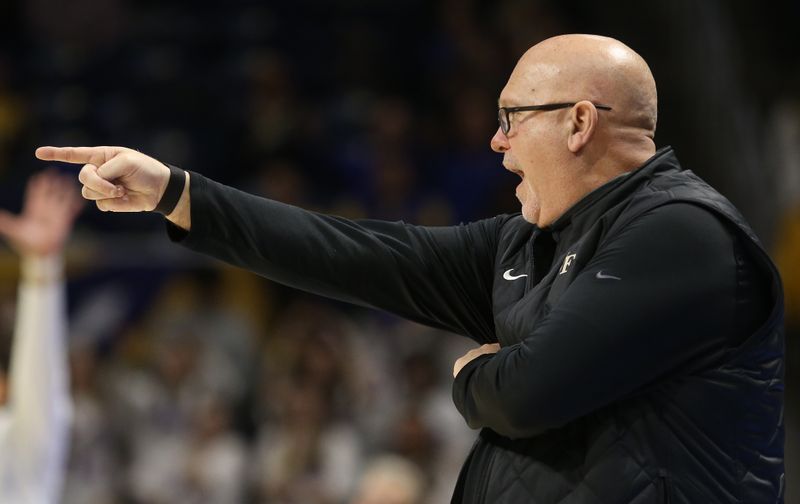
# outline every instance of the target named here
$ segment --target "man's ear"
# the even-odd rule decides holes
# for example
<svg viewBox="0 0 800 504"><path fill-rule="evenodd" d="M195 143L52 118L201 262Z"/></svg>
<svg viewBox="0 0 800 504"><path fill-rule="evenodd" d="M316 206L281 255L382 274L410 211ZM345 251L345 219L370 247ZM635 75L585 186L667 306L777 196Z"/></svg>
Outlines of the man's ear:
<svg viewBox="0 0 800 504"><path fill-rule="evenodd" d="M569 117L570 123L570 133L568 139L568 149L573 153L579 153L583 147L589 143L595 133L598 123L598 113L594 104L589 101L584 100L577 103L571 108Z"/></svg>

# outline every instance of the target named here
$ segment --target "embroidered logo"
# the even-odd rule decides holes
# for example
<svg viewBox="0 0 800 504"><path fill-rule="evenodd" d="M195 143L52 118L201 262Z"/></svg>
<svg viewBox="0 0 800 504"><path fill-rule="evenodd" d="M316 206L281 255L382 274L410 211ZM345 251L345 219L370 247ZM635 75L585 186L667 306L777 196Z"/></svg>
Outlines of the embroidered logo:
<svg viewBox="0 0 800 504"><path fill-rule="evenodd" d="M513 269L514 268L511 268L504 272L503 277L506 280L512 281L523 277L527 277L528 275L527 274L513 275L511 273Z"/></svg>
<svg viewBox="0 0 800 504"><path fill-rule="evenodd" d="M603 274L602 270L600 270L595 275L597 279L602 279L600 280L606 279L617 280L621 280L621 278L616 276Z"/></svg>
<svg viewBox="0 0 800 504"><path fill-rule="evenodd" d="M576 256L576 254L568 254L565 258L562 266L559 272L559 275L566 273L569 267L572 263Z"/></svg>

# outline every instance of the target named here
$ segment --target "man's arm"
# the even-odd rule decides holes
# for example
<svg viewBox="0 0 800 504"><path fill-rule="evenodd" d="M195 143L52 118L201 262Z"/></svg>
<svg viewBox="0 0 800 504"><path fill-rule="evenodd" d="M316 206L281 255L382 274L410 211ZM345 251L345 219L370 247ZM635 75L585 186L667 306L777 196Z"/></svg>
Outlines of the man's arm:
<svg viewBox="0 0 800 504"><path fill-rule="evenodd" d="M192 173L187 172L181 197L174 211L166 217L185 233L172 229L172 236L195 250L245 268L286 285L334 298L384 309L410 319L466 335L482 343L495 342L491 303L491 276L497 233L505 219L497 218L462 226L430 228L378 221L354 221L311 212L244 193ZM118 212L149 211L154 209L165 192L171 172L164 164L139 152L120 147L41 147L35 154L41 159L85 164L79 175L85 197L94 201L101 210Z"/></svg>
<svg viewBox="0 0 800 504"><path fill-rule="evenodd" d="M355 221L308 211L278 202L254 196L212 181L196 173L191 173L191 231L187 233L172 228L170 235L191 249L242 267L289 286L340 300L383 309L415 321L466 335L482 343L495 341L491 303L491 275L497 231L504 218L497 218L459 226L439 227L421 227L403 223L368 220Z"/></svg>
<svg viewBox="0 0 800 504"><path fill-rule="evenodd" d="M486 427L511 438L529 437L560 426L621 399L632 396L680 370L698 365L698 359L711 349L721 347L735 330L736 263L733 252L733 240L720 221L706 211L684 203L662 207L640 218L606 244L579 275L546 317L521 343L500 349L496 354L478 356L462 368L454 381L453 396L457 407L472 428Z"/></svg>
<svg viewBox="0 0 800 504"><path fill-rule="evenodd" d="M21 272L10 369L10 391L7 412L11 419L6 439L8 444L2 447L3 456L13 460L14 475L3 475L32 495L43 496L47 502L56 500L60 488L67 447L70 416L66 346L66 315L62 257L62 248L70 232L74 218L82 205L77 189L69 178L47 172L33 177L28 185L22 215L16 216L0 211L0 232L21 256Z"/></svg>
<svg viewBox="0 0 800 504"><path fill-rule="evenodd" d="M8 436L9 446L3 446L4 456L14 458L15 482L38 492L45 492L54 500L61 486L68 441L71 412L67 364L65 299L62 260L59 254L45 257L29 256L23 258L22 263L9 378L10 386L8 409L11 419Z"/></svg>

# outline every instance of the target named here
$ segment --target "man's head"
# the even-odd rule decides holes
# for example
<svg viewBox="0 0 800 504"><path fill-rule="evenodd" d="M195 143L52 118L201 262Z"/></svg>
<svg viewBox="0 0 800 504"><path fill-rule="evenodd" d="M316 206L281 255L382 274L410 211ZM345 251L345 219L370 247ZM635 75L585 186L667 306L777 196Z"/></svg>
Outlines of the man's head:
<svg viewBox="0 0 800 504"><path fill-rule="evenodd" d="M499 98L499 107L512 107L569 102L576 105L554 110L519 111L509 114L509 129L507 135L499 127L491 142L492 149L504 155L503 166L523 177L517 191L525 220L546 227L586 194L617 175L639 166L655 152L654 138L657 116L657 97L655 81L646 62L635 52L617 40L593 35L563 35L548 39L530 48L519 60ZM597 105L609 106L611 110L598 109Z"/></svg>

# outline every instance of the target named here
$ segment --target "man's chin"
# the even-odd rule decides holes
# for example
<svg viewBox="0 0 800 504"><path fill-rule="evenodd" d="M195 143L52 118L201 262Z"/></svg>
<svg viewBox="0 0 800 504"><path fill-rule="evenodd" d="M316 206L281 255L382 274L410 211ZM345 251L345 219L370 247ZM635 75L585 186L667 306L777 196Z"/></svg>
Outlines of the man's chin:
<svg viewBox="0 0 800 504"><path fill-rule="evenodd" d="M537 224L539 219L539 208L530 208L524 205L523 205L521 210L523 219L532 224Z"/></svg>

